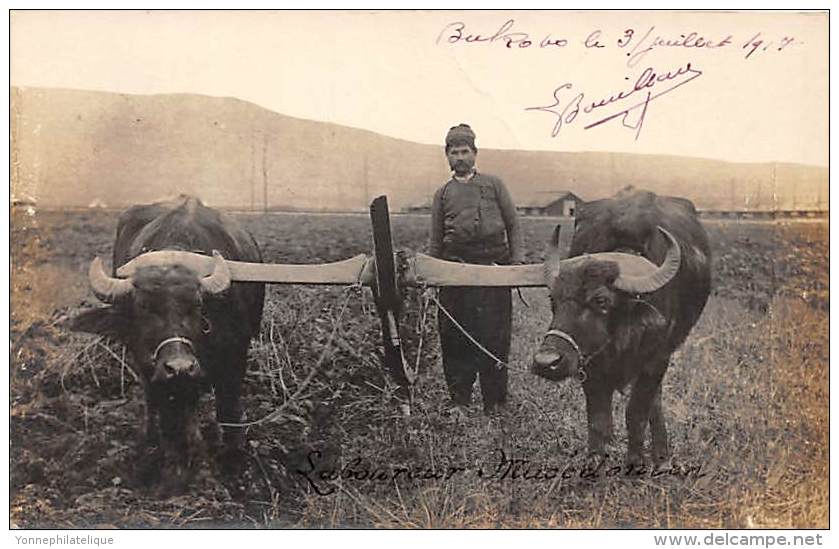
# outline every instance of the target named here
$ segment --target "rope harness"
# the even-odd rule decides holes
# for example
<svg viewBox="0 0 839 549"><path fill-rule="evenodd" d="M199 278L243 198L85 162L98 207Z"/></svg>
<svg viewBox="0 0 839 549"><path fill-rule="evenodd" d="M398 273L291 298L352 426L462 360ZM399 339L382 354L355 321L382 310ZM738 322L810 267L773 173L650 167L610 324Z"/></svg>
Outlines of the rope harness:
<svg viewBox="0 0 839 549"><path fill-rule="evenodd" d="M418 318L417 323L417 330L419 333L419 338L413 370L406 373L412 385L418 377L425 334L425 326L427 317L427 313L430 301L430 292L426 289L424 289L422 297L422 304L421 313Z"/></svg>
<svg viewBox="0 0 839 549"><path fill-rule="evenodd" d="M585 354L571 335L559 329L551 329L546 332L545 337L552 335L561 339L569 344L578 355L577 372L577 377L581 383L585 383L588 379L588 373L586 369L593 358L602 352L609 344L608 340L599 348L594 352L590 354Z"/></svg>
<svg viewBox="0 0 839 549"><path fill-rule="evenodd" d="M435 292L431 289L426 289L426 293L438 308L469 341L483 353L495 362L495 369L500 370L505 368L509 371L517 373L530 373L525 370L513 368L506 362L500 359L472 336L453 316L442 304L439 300Z"/></svg>
<svg viewBox="0 0 839 549"><path fill-rule="evenodd" d="M190 348L191 352L195 353L195 349L192 341L186 338L178 336L174 336L166 339L159 343L155 349L152 356L153 361L157 360L160 352L165 346L171 343L182 343L186 345Z"/></svg>

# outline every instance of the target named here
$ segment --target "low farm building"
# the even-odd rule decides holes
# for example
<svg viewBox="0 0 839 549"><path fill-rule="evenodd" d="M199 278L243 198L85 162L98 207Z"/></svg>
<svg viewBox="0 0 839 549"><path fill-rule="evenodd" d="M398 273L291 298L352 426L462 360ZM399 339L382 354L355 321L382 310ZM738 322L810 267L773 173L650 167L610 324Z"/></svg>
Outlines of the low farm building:
<svg viewBox="0 0 839 549"><path fill-rule="evenodd" d="M518 212L522 215L537 215L550 216L573 217L576 211L577 205L583 201L580 197L570 191L561 190L563 191L548 191L537 194L516 203Z"/></svg>

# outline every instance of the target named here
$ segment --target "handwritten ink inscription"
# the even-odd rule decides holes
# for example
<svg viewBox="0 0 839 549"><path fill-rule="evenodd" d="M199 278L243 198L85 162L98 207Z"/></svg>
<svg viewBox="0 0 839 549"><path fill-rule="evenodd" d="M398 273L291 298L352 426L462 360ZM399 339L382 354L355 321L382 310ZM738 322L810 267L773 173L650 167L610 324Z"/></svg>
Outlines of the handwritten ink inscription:
<svg viewBox="0 0 839 549"><path fill-rule="evenodd" d="M436 45L502 45L509 50L548 49L562 50L577 44L591 50L617 50L625 53L627 67L635 67L650 53L661 48L710 51L719 50L732 50L738 46L743 59L750 59L758 53L783 51L794 45L800 45L804 43L792 36L765 37L762 31L750 33L747 40L739 39L729 32L711 36L692 29L686 32L661 32L653 25L639 29L628 27L616 33L593 28L578 39L558 35L554 32L538 34L517 29L515 19L507 19L504 23L487 31L475 31L463 21L457 21L446 24L437 35Z"/></svg>
<svg viewBox="0 0 839 549"><path fill-rule="evenodd" d="M579 116L606 113L605 116L589 121L583 128L587 130L620 118L623 127L635 130L635 140L639 137L650 103L701 76L704 73L689 62L683 66L664 72L648 66L635 81L632 87L591 99L583 91L573 95L573 83L563 83L553 90L553 103L545 106L526 107L525 111L541 111L553 115L554 123L550 137L557 137L564 126L575 123Z"/></svg>
<svg viewBox="0 0 839 549"><path fill-rule="evenodd" d="M489 34L479 34L466 31L466 23L459 21L447 24L438 35L436 43L446 42L452 45L460 42L469 44L484 43L501 43L510 49L515 48L522 49L534 46L534 41L528 33L513 31L514 19L509 19L500 26L496 31ZM557 38L548 33L537 43L540 48L553 47L563 48L568 45L568 40L563 38Z"/></svg>
<svg viewBox="0 0 839 549"><path fill-rule="evenodd" d="M572 82L564 82L554 88L551 103L525 108L525 111L546 113L552 116L550 136L556 138L565 126L574 124L589 130L616 120L624 127L634 131L634 140L639 139L651 103L703 75L696 63L719 51L730 57L735 56L750 64L754 58L788 51L805 43L796 37L784 35L771 36L758 29L741 35L727 32L705 33L693 29L680 32L658 28L654 25L607 30L599 28L586 29L580 36L570 36L553 29L549 32L531 32L511 18L498 25L483 29L472 27L464 21L456 21L446 24L436 36L436 46L463 47L499 47L506 50L550 49L559 53L575 46L600 55L620 55L629 69L636 69L646 65L631 86L617 87L612 92L594 93L578 90ZM655 68L655 52L662 50L684 50L692 59L675 68ZM633 81L628 75L625 81Z"/></svg>
<svg viewBox="0 0 839 549"><path fill-rule="evenodd" d="M730 33L720 38L708 38L696 32L690 32L686 34L680 34L676 37L666 37L653 34L655 27L651 26L640 38L635 39L636 34L634 29L626 29L623 36L616 42L619 48L632 48L625 54L628 58L626 66L635 67L650 52L657 48L707 49L714 49L721 48L731 45L733 37Z"/></svg>
<svg viewBox="0 0 839 549"><path fill-rule="evenodd" d="M295 470L303 484L314 493L320 496L328 496L340 491L342 486L353 484L357 487L375 485L393 487L398 490L399 486L460 481L500 483L552 484L559 480L584 483L617 478L651 478L668 477L674 480L695 480L708 475L702 463L678 465L674 464L655 467L651 466L620 465L612 461L608 455L581 462L574 453L568 462L539 462L526 457L508 457L504 450L499 448L493 451L478 463L462 464L447 463L394 465L375 462L362 456L349 459L341 466L329 465L330 461L318 450L313 450L307 455L305 464Z"/></svg>

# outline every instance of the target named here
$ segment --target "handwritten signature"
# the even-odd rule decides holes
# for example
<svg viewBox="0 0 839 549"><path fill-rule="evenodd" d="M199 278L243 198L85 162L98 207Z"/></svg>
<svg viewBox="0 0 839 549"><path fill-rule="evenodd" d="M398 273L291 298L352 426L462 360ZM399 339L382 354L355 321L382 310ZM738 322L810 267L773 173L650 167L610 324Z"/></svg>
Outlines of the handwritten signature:
<svg viewBox="0 0 839 549"><path fill-rule="evenodd" d="M527 107L525 111L540 111L552 114L555 119L550 137L557 137L564 125L574 123L579 115L607 111L606 107L613 105L621 109L617 111L593 121L583 127L587 130L619 118L624 127L635 130L635 141L639 136L645 119L649 104L655 100L701 76L704 73L689 62L685 65L667 72L661 72L649 66L644 70L630 89L626 89L595 100L588 100L583 92L578 93L567 102L562 95L563 90L573 90L573 84L565 83L555 88L553 94L554 101L551 105Z"/></svg>

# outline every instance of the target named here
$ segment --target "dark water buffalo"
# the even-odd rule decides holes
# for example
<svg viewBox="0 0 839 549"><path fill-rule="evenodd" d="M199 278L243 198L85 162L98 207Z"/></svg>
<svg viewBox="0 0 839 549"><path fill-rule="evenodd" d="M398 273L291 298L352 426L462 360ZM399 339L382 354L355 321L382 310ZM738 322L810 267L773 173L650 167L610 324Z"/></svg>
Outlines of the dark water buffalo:
<svg viewBox="0 0 839 549"><path fill-rule="evenodd" d="M668 442L661 402L661 383L672 354L683 342L701 314L710 292L710 251L707 236L698 220L693 203L684 199L658 196L648 192L639 192L631 195L585 203L578 211L570 259L561 259L557 245L558 227L546 265L546 280L551 292L553 320L532 365L533 372L548 379L559 380L574 376L581 378L586 400L590 453L603 455L605 444L612 434L612 395L632 383L631 395L626 410L628 438L627 463L642 463L646 424L650 423L652 455L657 462L668 457Z"/></svg>
<svg viewBox="0 0 839 549"><path fill-rule="evenodd" d="M173 201L133 207L120 215L113 255L114 273L106 274L98 257L91 266L89 276L96 297L112 306L87 311L75 318L72 324L73 329L105 335L123 342L129 350L146 396L147 436L151 445L162 451L164 485L181 490L189 480L201 440L196 412L199 396L210 387L214 389L217 420L221 423L238 423L243 418L240 393L250 339L258 333L263 310L264 284L231 283L229 271L223 259L261 262L261 253L253 238L233 221L194 198L183 196ZM204 272L198 267L158 260L142 261L155 255L145 253L160 250L178 250L210 255L214 258ZM224 430L225 453L233 456L244 441L242 428L231 427ZM137 266L129 278L116 278L117 268L138 257Z"/></svg>

